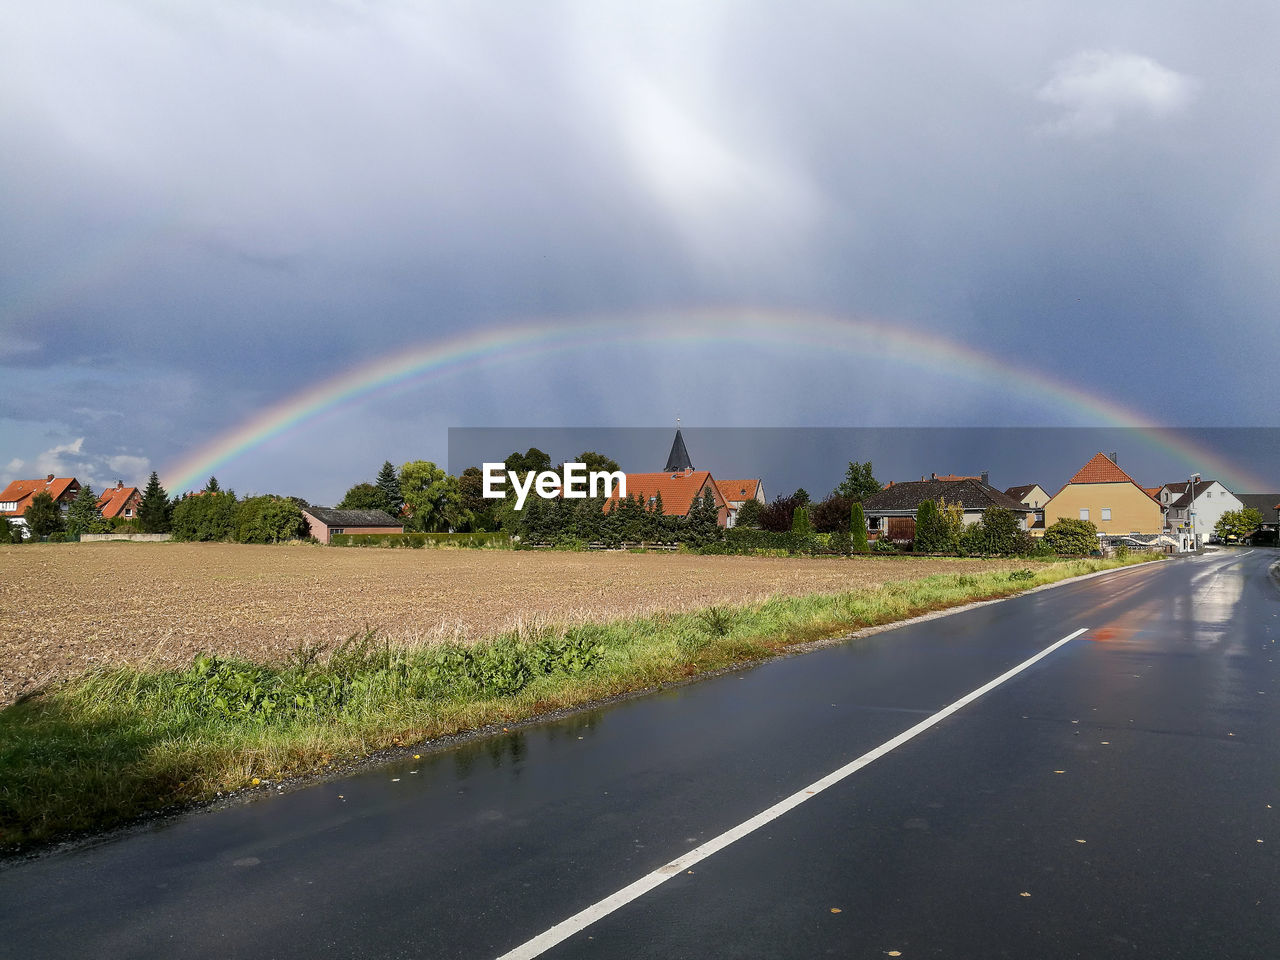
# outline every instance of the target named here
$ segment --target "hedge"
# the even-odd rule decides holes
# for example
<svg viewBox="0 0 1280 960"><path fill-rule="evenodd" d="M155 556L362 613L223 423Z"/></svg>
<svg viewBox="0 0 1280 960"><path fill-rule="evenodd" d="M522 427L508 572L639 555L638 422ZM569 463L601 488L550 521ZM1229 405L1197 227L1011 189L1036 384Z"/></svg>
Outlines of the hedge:
<svg viewBox="0 0 1280 960"><path fill-rule="evenodd" d="M406 547L415 549L446 546L465 547L509 547L511 543L509 535L504 533L430 533L412 532L408 533L369 534L335 534L330 539L330 545L346 547L372 547L385 548Z"/></svg>

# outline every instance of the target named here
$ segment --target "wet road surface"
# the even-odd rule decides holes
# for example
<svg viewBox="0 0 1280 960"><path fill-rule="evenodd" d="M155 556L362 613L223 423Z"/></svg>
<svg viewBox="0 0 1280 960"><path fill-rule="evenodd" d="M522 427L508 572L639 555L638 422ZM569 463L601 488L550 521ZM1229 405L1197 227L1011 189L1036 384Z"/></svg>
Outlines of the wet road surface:
<svg viewBox="0 0 1280 960"><path fill-rule="evenodd" d="M828 775L1083 627L1086 632L890 752L546 950L546 957L1280 957L1280 689L1277 685L1280 591L1266 570L1280 553L1235 551L1119 571L844 644L251 804L179 819L124 838L0 869L0 956L494 958L519 949L565 920Z"/></svg>

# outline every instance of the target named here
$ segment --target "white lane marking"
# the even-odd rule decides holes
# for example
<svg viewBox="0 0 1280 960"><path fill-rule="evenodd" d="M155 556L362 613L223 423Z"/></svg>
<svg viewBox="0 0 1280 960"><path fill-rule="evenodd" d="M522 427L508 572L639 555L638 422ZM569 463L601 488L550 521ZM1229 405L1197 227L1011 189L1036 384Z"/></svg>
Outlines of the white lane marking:
<svg viewBox="0 0 1280 960"><path fill-rule="evenodd" d="M572 916L501 956L497 960L533 960L554 946L691 867L774 820L917 736L1020 673L1088 630L1081 627L1033 656L891 739L765 810Z"/></svg>

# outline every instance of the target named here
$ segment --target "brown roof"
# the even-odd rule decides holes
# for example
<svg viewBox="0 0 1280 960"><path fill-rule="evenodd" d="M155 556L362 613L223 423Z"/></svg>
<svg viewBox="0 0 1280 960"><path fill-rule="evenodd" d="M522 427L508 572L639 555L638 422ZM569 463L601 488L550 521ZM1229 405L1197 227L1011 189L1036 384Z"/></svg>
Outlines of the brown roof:
<svg viewBox="0 0 1280 960"><path fill-rule="evenodd" d="M708 471L684 471L672 473L626 473L626 493L629 498L638 497L646 503L654 496L661 495L664 514L683 517L688 514L696 496L700 496L703 488L708 482L717 499L717 507L724 506L725 498ZM611 501L618 500L616 487Z"/></svg>
<svg viewBox="0 0 1280 960"><path fill-rule="evenodd" d="M1006 495L1020 501L1030 493L1035 487L1040 486L1036 483L1032 483L1008 488L1004 491Z"/></svg>
<svg viewBox="0 0 1280 960"><path fill-rule="evenodd" d="M137 488L133 486L125 487L119 484L116 488L109 489L98 498L97 507L100 514L105 518L109 519L119 516L132 499L135 512L141 496Z"/></svg>
<svg viewBox="0 0 1280 960"><path fill-rule="evenodd" d="M983 510L992 505L1025 514L1032 512L1031 508L1010 496L974 478L966 478L959 480L944 480L940 478L932 480L898 482L866 499L862 505L866 514L874 514L880 511L915 511L923 501L943 499L950 503L959 503L967 510Z"/></svg>
<svg viewBox="0 0 1280 960"><path fill-rule="evenodd" d="M755 498L760 481L757 479L714 481L722 497L727 501L741 502ZM665 495L664 497L664 509L665 507Z"/></svg>
<svg viewBox="0 0 1280 960"><path fill-rule="evenodd" d="M75 478L59 478L49 475L48 477L34 480L13 480L0 494L0 502L15 501L16 509L9 511L3 511L3 515L12 516L21 516L30 504L30 499L40 492L47 492L57 502L71 499L81 486Z"/></svg>

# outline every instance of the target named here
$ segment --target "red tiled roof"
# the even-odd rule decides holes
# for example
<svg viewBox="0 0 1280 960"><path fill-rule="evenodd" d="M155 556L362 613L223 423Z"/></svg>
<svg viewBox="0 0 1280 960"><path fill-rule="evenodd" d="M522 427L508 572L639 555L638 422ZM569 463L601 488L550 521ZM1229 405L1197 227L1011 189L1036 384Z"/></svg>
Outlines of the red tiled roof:
<svg viewBox="0 0 1280 960"><path fill-rule="evenodd" d="M760 480L756 479L714 481L721 495L726 501L741 502L755 498Z"/></svg>
<svg viewBox="0 0 1280 960"><path fill-rule="evenodd" d="M1144 492L1145 492L1154 499L1156 498L1162 488L1163 487L1153 487L1151 488L1143 487Z"/></svg>
<svg viewBox="0 0 1280 960"><path fill-rule="evenodd" d="M1105 454L1100 452L1090 459L1068 482L1073 483L1123 483L1128 482L1140 486L1112 460Z"/></svg>
<svg viewBox="0 0 1280 960"><path fill-rule="evenodd" d="M1147 488L1141 486L1104 453L1100 452L1093 457L1068 481L1067 485L1078 484L1129 483L1141 490L1151 499L1158 503L1155 495Z"/></svg>
<svg viewBox="0 0 1280 960"><path fill-rule="evenodd" d="M725 499L708 470L673 473L626 473L626 493L629 498L638 497L647 504L650 498L660 494L665 515L686 516L696 496L700 496L704 486L709 484L716 498L716 507L723 507ZM617 501L616 491L610 501Z"/></svg>
<svg viewBox="0 0 1280 960"><path fill-rule="evenodd" d="M0 502L16 502L16 509L2 512L4 516L21 516L29 505L30 499L40 492L47 492L57 503L69 499L79 490L80 485L75 478L64 478L49 477L33 480L13 480L0 494Z"/></svg>
<svg viewBox="0 0 1280 960"><path fill-rule="evenodd" d="M109 519L119 516L131 499L135 500L132 504L135 514L141 495L135 486L112 488L103 493L98 499L97 506L99 513L105 518Z"/></svg>

